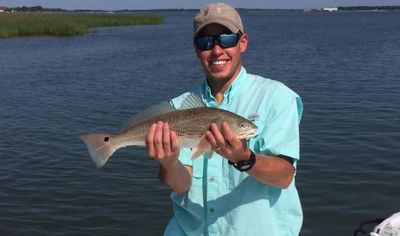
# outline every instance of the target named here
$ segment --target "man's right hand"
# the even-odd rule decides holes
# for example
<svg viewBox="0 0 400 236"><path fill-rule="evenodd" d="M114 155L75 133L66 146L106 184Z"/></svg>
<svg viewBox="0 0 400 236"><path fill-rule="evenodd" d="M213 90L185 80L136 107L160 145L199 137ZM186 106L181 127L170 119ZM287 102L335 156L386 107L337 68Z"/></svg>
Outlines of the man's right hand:
<svg viewBox="0 0 400 236"><path fill-rule="evenodd" d="M150 128L146 138L146 145L149 158L156 160L160 166L160 180L173 191L178 194L183 194L188 191L191 184L191 179L192 167L182 165L179 161L179 142L178 137L175 132L170 130L168 123L162 122L161 121L156 124L153 124Z"/></svg>
<svg viewBox="0 0 400 236"><path fill-rule="evenodd" d="M153 124L150 128L148 133L146 137L146 145L147 149L148 157L155 160L159 163L162 168L168 169L172 169L176 166L178 162L179 152L179 142L178 137L175 132L170 130L169 124L161 121L156 124Z"/></svg>

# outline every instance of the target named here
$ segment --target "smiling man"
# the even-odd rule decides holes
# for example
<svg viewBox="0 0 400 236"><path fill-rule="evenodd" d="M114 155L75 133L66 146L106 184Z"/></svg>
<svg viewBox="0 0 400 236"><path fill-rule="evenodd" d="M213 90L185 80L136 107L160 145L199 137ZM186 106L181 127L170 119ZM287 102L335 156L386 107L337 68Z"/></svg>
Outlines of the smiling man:
<svg viewBox="0 0 400 236"><path fill-rule="evenodd" d="M174 214L163 234L168 236L193 235L225 235L234 236L252 235L275 236L298 235L302 224L302 210L295 184L296 165L299 159L299 124L303 109L300 97L294 92L280 82L247 73L246 69L242 66L242 54L246 52L249 39L244 29L240 15L233 7L222 3L211 3L206 6L195 16L193 42L196 54L205 73L205 82L195 88L193 92L200 96L207 106L221 108L238 114L251 120L258 128L256 135L246 142L238 138L226 122L219 126L213 123L204 135L214 151L211 159L206 154L195 160L191 160L191 150L179 147L179 141L176 134L170 130L168 124L160 122L153 125L147 136L146 143L149 157L154 159L160 164L160 180L174 191L171 195ZM189 92L171 100L172 105L179 108Z"/></svg>

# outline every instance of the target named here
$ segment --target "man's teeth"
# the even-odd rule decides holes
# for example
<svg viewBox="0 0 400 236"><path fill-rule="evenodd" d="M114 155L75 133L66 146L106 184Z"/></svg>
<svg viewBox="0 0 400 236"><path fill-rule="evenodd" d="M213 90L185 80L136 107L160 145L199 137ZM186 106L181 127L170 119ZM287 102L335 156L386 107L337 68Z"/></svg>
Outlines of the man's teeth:
<svg viewBox="0 0 400 236"><path fill-rule="evenodd" d="M223 60L217 60L219 61L214 61L210 62L214 65L217 65L226 64L227 61Z"/></svg>

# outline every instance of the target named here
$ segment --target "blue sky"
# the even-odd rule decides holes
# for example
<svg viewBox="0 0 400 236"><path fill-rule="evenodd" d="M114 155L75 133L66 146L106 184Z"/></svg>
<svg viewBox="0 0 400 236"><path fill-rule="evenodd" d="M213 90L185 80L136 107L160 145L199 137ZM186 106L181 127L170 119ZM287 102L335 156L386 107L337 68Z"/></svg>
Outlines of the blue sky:
<svg viewBox="0 0 400 236"><path fill-rule="evenodd" d="M70 10L75 9L98 9L107 10L130 9L155 9L178 8L191 8L198 9L211 1L204 0L0 0L0 5L9 7L22 6L33 6L40 5L49 8L61 8ZM361 5L365 6L388 5L400 5L400 0L225 0L224 2L240 8L269 8L294 9L317 8L343 6L357 6Z"/></svg>

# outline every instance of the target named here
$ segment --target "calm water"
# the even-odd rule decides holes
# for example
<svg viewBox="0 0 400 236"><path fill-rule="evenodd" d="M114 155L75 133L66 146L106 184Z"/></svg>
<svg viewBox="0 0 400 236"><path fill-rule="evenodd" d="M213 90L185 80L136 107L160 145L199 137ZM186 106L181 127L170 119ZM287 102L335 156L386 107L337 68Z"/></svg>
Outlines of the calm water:
<svg viewBox="0 0 400 236"><path fill-rule="evenodd" d="M79 134L88 131L119 131L121 123L140 110L189 90L193 84L202 81L202 72L191 47L192 12L164 13L167 22L163 25L114 28L105 28L88 35L70 38L37 37L0 40L0 126L1 130L0 155L0 235L160 235L171 215L169 191L159 183L157 165L147 158L143 148L130 148L119 151L103 169L97 170L89 159L85 146L78 138ZM249 72L280 80L303 96L305 112L301 125L302 158L298 168L297 184L302 200L305 217L301 235L351 235L361 221L389 215L400 210L400 94L400 13L307 14L303 13L268 13L260 11L245 11L242 16L251 39L244 63Z"/></svg>

